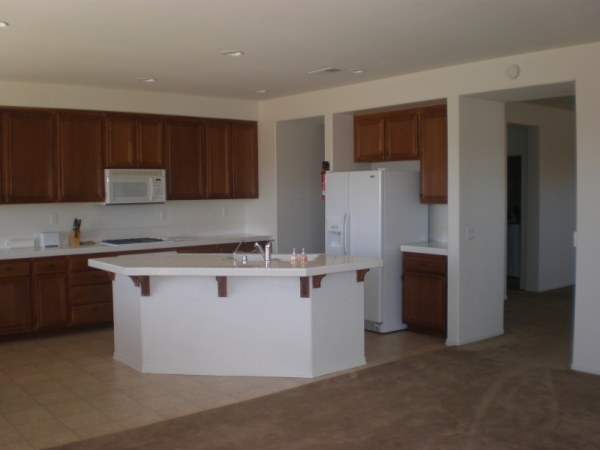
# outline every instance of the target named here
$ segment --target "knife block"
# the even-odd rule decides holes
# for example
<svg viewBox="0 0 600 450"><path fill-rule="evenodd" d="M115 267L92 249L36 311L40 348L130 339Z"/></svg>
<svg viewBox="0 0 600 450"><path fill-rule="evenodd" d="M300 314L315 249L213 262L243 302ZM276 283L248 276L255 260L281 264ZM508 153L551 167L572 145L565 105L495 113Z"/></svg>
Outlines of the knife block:
<svg viewBox="0 0 600 450"><path fill-rule="evenodd" d="M71 230L69 236L69 246L72 247L79 247L80 245L80 233L79 231Z"/></svg>

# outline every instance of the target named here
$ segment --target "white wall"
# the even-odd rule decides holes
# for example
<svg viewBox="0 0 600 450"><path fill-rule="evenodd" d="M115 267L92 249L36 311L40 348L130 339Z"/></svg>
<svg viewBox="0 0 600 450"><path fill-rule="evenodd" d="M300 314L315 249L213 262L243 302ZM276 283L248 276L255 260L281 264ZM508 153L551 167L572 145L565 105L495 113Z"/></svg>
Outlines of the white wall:
<svg viewBox="0 0 600 450"><path fill-rule="evenodd" d="M586 244L578 247L576 259L576 292L573 366L583 370L600 372L600 327L596 326L600 318L600 304L597 300L597 294L600 290L600 236L597 232L600 210L597 194L600 190L600 179L597 175L600 164L600 127L596 124L600 113L600 43L591 44L488 60L293 96L262 102L260 109L261 132L268 134L261 137L261 152L264 162L275 158L274 124L279 121L321 115L325 117L325 155L336 157L332 162L335 168L340 149L335 138L340 133L347 142L350 138L343 130L338 134L337 117L357 111L386 106L423 102L438 99L448 99L449 190L448 221L449 260L448 305L457 314L448 324L449 332L454 334L457 342L466 341L459 334L466 329L461 322L488 321L487 315L496 311L477 311L482 316L468 316L462 306L477 300L469 297L475 292L467 290L463 292L458 279L461 270L460 277L480 278L482 283L489 277L494 284L496 274L489 274L484 264L463 264L460 241L462 212L470 210L461 197L462 162L463 154L459 130L463 125L459 119L461 112L460 97L466 95L489 96L493 94L505 102L566 95L574 82L577 96L577 210L578 240ZM503 70L510 64L518 64L522 70L520 76L513 80L506 78ZM275 217L275 196L261 199L271 204L257 209L264 213L269 207ZM503 258L504 242L498 246L498 255L486 255L487 258ZM263 187L270 192L275 192L277 184L273 181ZM351 157L346 155L344 165Z"/></svg>
<svg viewBox="0 0 600 450"><path fill-rule="evenodd" d="M277 126L277 236L276 247L278 252L291 252L294 247L298 252L303 248L310 253L322 253L324 249L324 202L321 198L320 170L324 155L324 124L323 117L279 122Z"/></svg>
<svg viewBox="0 0 600 450"><path fill-rule="evenodd" d="M536 209L535 213L538 222L537 227L529 226L529 236L537 238L534 246L529 247L528 257L533 259L533 264L528 265L528 277L532 276L532 282L527 285L528 290L543 291L573 284L575 280L575 250L573 246L573 233L575 229L576 178L575 161L575 114L570 111L536 105L521 103L509 103L506 107L507 122L537 127L539 152L537 164L530 160L537 169L537 203L530 203L529 208Z"/></svg>
<svg viewBox="0 0 600 450"><path fill-rule="evenodd" d="M458 179L458 195L453 196L460 199L458 223L449 235L449 240L458 247L458 260L449 267L450 276L457 280L461 298L460 303L448 308L448 322L456 324L448 332L447 343L457 345L468 343L503 333L503 314L505 287L506 182L504 103L461 96L459 107L459 143L460 153Z"/></svg>
<svg viewBox="0 0 600 450"><path fill-rule="evenodd" d="M269 234L271 230L261 224L248 223L245 216L246 208L254 200L205 200L201 201L169 201L163 205L114 206L107 207L89 203L53 204L0 205L0 248L11 237L34 237L41 231L69 231L74 217L83 218L82 240L95 239L107 230L112 237L129 237L133 232L137 235L164 233L214 233L216 229L223 233L252 232ZM40 107L149 113L258 120L258 102L158 93L148 90L132 91L86 87L0 81L0 106ZM49 215L52 211L58 214L59 222L55 225L50 224ZM166 213L166 219L161 221L159 212L162 208Z"/></svg>

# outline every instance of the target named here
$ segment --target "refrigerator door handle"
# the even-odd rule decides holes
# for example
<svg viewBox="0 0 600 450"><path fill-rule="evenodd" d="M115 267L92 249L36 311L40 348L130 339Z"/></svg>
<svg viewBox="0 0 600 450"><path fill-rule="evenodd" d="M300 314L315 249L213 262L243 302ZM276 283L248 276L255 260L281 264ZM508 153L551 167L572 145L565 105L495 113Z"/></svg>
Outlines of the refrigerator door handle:
<svg viewBox="0 0 600 450"><path fill-rule="evenodd" d="M344 216L344 245L344 254L349 256L350 252L350 215L351 214L347 213Z"/></svg>

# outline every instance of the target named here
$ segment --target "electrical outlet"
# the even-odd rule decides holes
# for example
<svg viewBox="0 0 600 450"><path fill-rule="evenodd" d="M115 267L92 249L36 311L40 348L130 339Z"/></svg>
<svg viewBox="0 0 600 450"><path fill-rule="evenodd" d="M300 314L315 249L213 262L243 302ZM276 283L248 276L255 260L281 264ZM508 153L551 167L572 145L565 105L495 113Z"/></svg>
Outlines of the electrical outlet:
<svg viewBox="0 0 600 450"><path fill-rule="evenodd" d="M160 209L160 219L162 220L166 220L167 218L167 214L166 210L162 209Z"/></svg>
<svg viewBox="0 0 600 450"><path fill-rule="evenodd" d="M472 228L466 228L466 240L470 241L475 240L475 230Z"/></svg>
<svg viewBox="0 0 600 450"><path fill-rule="evenodd" d="M53 225L58 224L58 213L56 212L51 212L49 215L49 221L50 225Z"/></svg>
<svg viewBox="0 0 600 450"><path fill-rule="evenodd" d="M224 207L222 211L224 217L227 216L228 216L229 212L228 213L228 208L226 207Z"/></svg>

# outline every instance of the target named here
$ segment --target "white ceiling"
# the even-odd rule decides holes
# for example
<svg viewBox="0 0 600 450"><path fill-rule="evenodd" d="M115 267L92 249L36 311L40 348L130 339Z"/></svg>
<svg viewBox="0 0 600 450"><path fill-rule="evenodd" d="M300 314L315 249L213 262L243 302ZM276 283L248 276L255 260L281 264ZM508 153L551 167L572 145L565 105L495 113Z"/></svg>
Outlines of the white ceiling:
<svg viewBox="0 0 600 450"><path fill-rule="evenodd" d="M11 24L0 30L0 79L109 87L246 99L266 99L479 60L559 47L600 41L600 0L0 0L0 19ZM326 67L340 68L341 72L325 75L308 75L309 71ZM223 50L241 50L246 54L238 58L221 56ZM156 78L156 83L146 84L137 80L146 77ZM348 69L365 69L364 74L350 74ZM255 93L256 89L268 89L266 94Z"/></svg>

